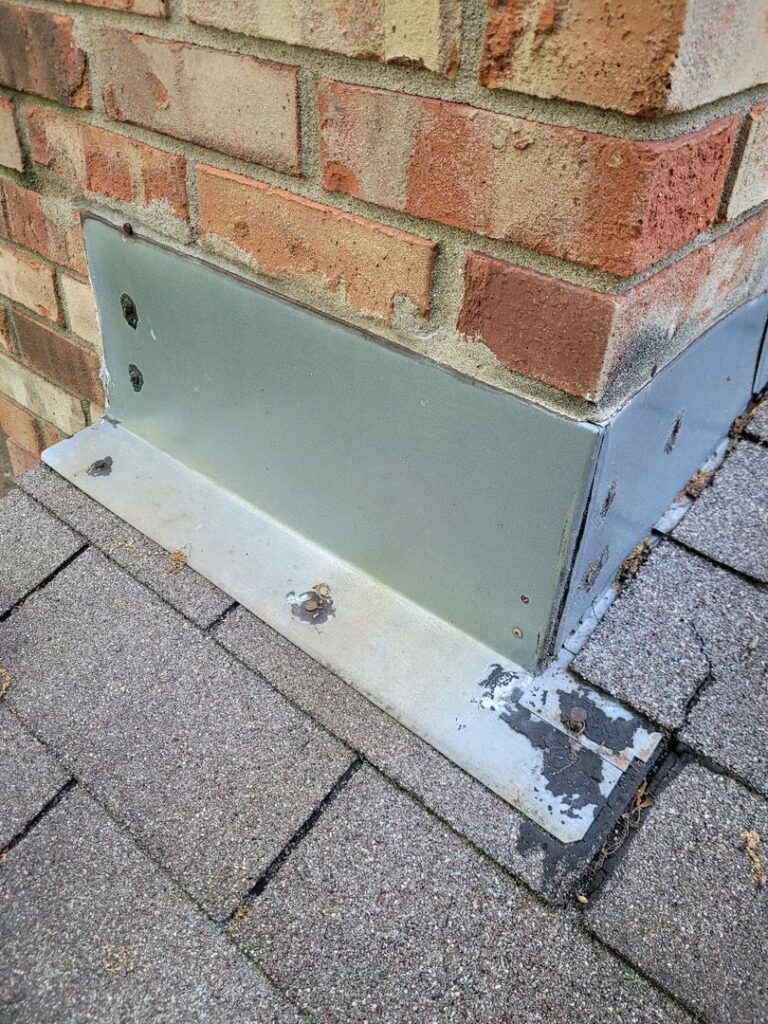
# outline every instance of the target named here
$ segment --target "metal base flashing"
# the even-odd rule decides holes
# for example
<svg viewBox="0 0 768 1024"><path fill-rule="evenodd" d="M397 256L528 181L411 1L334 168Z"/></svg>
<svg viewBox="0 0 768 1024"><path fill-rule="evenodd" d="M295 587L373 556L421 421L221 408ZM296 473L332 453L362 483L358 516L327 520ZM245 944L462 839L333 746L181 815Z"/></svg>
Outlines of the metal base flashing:
<svg viewBox="0 0 768 1024"><path fill-rule="evenodd" d="M183 550L190 565L496 792L562 844L582 844L615 805L630 776L649 764L662 737L636 715L568 676L566 655L537 676L542 665L603 591L617 567L723 435L751 396L768 302L751 303L699 339L607 424L580 423L476 382L190 258L89 217L85 234L104 340L109 418L44 453L48 465L169 550Z"/></svg>

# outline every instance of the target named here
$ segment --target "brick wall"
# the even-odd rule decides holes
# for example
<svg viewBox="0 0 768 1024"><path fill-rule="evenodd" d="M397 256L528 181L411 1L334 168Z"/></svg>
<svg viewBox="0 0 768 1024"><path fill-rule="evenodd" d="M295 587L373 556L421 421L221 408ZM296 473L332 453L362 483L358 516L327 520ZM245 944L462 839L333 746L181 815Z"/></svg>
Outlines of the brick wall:
<svg viewBox="0 0 768 1024"><path fill-rule="evenodd" d="M80 211L99 210L161 240L165 238L327 312L367 327L459 370L581 416L600 416L633 394L654 372L721 316L768 285L768 0L406 0L78 0L0 2L0 425L17 472L29 466L41 449L98 417L104 400L99 373L99 332L83 248Z"/></svg>

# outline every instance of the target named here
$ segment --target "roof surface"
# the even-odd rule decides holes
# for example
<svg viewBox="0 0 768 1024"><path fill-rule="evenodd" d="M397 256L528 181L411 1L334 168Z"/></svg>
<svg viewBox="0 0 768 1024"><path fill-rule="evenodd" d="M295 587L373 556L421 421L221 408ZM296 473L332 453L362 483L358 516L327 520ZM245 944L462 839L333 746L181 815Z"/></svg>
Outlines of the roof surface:
<svg viewBox="0 0 768 1024"><path fill-rule="evenodd" d="M768 411L762 409L684 518L657 542L573 662L579 674L662 725L670 740L650 789L637 795L604 849L574 875L568 904L552 905L545 850L525 843L526 823L518 813L207 582L40 464L0 504L0 847L0 1018L29 1021L294 1021L381 1021L660 1022L696 1020L748 1024L768 1021L768 717Z"/></svg>

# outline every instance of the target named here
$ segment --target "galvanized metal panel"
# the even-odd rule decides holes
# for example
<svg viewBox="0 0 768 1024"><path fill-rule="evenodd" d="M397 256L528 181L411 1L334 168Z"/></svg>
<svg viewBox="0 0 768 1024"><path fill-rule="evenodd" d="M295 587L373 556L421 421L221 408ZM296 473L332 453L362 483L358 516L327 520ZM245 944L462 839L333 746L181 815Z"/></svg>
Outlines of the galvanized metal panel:
<svg viewBox="0 0 768 1024"><path fill-rule="evenodd" d="M583 737L568 734L552 714L542 714L537 698L541 688L528 673L478 641L125 430L103 421L46 451L44 460L83 490L169 550L183 549L189 564L359 690L566 845L582 840L613 796L633 755L642 761L660 741L659 733L649 733L642 719L586 687L579 687L579 700L589 708L589 725ZM622 737L621 748L611 749L596 732L602 721ZM324 597L306 608L310 593Z"/></svg>
<svg viewBox="0 0 768 1024"><path fill-rule="evenodd" d="M486 386L219 271L209 265L124 233L100 220L86 220L85 235L104 339L110 415L128 430L521 665L536 665L559 604L592 473L600 428L570 420L504 392Z"/></svg>
<svg viewBox="0 0 768 1024"><path fill-rule="evenodd" d="M561 644L590 606L608 586L620 564L671 503L684 484L702 464L749 402L766 315L766 299L750 301L702 336L655 377L606 425L589 506L557 638Z"/></svg>

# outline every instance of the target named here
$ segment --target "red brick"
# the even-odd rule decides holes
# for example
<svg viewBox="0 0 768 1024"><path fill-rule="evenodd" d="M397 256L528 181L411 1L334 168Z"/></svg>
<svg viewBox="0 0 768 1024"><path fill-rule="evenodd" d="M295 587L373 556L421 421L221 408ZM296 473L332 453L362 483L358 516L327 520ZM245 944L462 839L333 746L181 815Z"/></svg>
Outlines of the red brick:
<svg viewBox="0 0 768 1024"><path fill-rule="evenodd" d="M106 85L104 96L109 116L115 120L128 122L240 158L291 173L300 171L298 84L296 68L243 55L104 28L94 35L94 54Z"/></svg>
<svg viewBox="0 0 768 1024"><path fill-rule="evenodd" d="M100 377L100 359L94 351L72 342L55 331L16 313L15 320L20 353L30 364L71 391L99 403L103 403L104 397Z"/></svg>
<svg viewBox="0 0 768 1024"><path fill-rule="evenodd" d="M629 277L684 245L713 222L716 216L734 144L737 117L721 118L701 130L661 142L633 141L497 114L454 103L325 81L320 88L322 181L325 188L490 237L509 240L532 249Z"/></svg>
<svg viewBox="0 0 768 1024"><path fill-rule="evenodd" d="M12 471L15 477L19 477L33 466L38 461L38 456L26 450L16 443L11 437L5 441Z"/></svg>
<svg viewBox="0 0 768 1024"><path fill-rule="evenodd" d="M465 293L458 324L459 332L487 344L503 365L520 374L589 400L599 400L627 357L637 351L641 345L658 347L661 365L732 308L755 295L768 251L760 253L768 223L767 211L672 264L623 293L609 294L574 285L473 251L465 264Z"/></svg>
<svg viewBox="0 0 768 1024"><path fill-rule="evenodd" d="M60 319L60 312L55 287L54 273L52 269L36 260L0 244L0 294L35 311L40 315L52 319Z"/></svg>
<svg viewBox="0 0 768 1024"><path fill-rule="evenodd" d="M174 215L186 221L188 214L185 179L187 161L182 157L125 137L113 132L76 121L46 108L30 107L24 109L29 132L32 160L70 183L78 190L148 207L156 203L170 211Z"/></svg>
<svg viewBox="0 0 768 1024"><path fill-rule="evenodd" d="M383 3L378 0L319 0L300 4L261 0L187 0L187 13L193 21L263 38L340 53L352 57L414 65L453 76L458 66L461 20L460 0L421 0L417 3Z"/></svg>
<svg viewBox="0 0 768 1024"><path fill-rule="evenodd" d="M746 138L728 204L727 215L729 219L735 218L747 210L763 202L768 200L768 102L752 107L746 118Z"/></svg>
<svg viewBox="0 0 768 1024"><path fill-rule="evenodd" d="M40 442L34 418L27 410L17 405L2 395L0 395L0 432L14 439L17 443L31 452L40 453Z"/></svg>
<svg viewBox="0 0 768 1024"><path fill-rule="evenodd" d="M23 170L23 159L19 141L17 129L14 117L14 105L10 100L0 97L0 164L19 171Z"/></svg>
<svg viewBox="0 0 768 1024"><path fill-rule="evenodd" d="M479 74L483 84L549 98L560 98L647 116L669 111L688 110L768 81L768 2L761 0L566 0L487 0L488 11Z"/></svg>
<svg viewBox="0 0 768 1024"><path fill-rule="evenodd" d="M55 427L47 424L41 424L43 440L42 448L44 450L65 439L68 435L63 433Z"/></svg>
<svg viewBox="0 0 768 1024"><path fill-rule="evenodd" d="M63 2L74 4L80 4L105 9L130 12L139 15L159 17L167 17L166 0L63 0Z"/></svg>
<svg viewBox="0 0 768 1024"><path fill-rule="evenodd" d="M87 265L79 217L69 204L22 187L9 179L0 180L0 198L4 198L5 210L5 226L0 225L0 232L17 244L81 273L87 273Z"/></svg>
<svg viewBox="0 0 768 1024"><path fill-rule="evenodd" d="M406 296L424 317L429 311L431 274L436 245L426 239L355 216L250 179L208 167L197 168L202 242L270 277L297 281L335 293L342 290L347 304L355 310L390 322L396 295Z"/></svg>
<svg viewBox="0 0 768 1024"><path fill-rule="evenodd" d="M73 19L44 11L0 3L0 84L19 91L37 94L66 106L85 108L90 107L90 95L86 54L77 41Z"/></svg>

